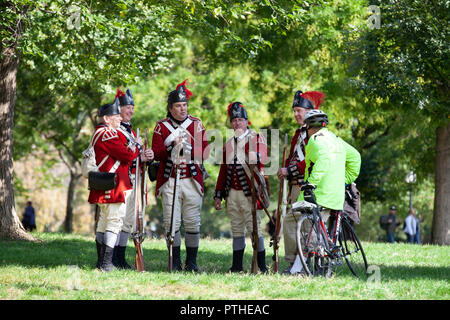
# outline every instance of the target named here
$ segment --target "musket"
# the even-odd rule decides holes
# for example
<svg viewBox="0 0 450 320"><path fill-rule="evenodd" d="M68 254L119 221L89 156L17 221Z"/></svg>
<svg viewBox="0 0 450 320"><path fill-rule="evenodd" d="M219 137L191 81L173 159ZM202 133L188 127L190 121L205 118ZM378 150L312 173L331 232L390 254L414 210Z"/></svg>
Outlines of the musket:
<svg viewBox="0 0 450 320"><path fill-rule="evenodd" d="M95 216L94 221L95 219L94 226L94 233L96 232L98 224L100 213L100 208L98 204L96 204L95 207Z"/></svg>
<svg viewBox="0 0 450 320"><path fill-rule="evenodd" d="M268 217L271 223L274 224L275 224L275 223L272 217L268 211L267 208L266 209L263 205L262 207L264 211ZM261 201L263 201L259 195L257 200L261 202L259 203L264 203Z"/></svg>
<svg viewBox="0 0 450 320"><path fill-rule="evenodd" d="M257 200L255 187L254 185L255 181L254 170L255 165L253 164L249 164L251 173L251 188L252 202L251 204L253 229L252 232L252 239L253 253L252 262L251 273L256 274L257 272L258 265L257 264L257 256L259 239L258 238L258 228L257 221L256 204Z"/></svg>
<svg viewBox="0 0 450 320"><path fill-rule="evenodd" d="M140 272L145 271L145 267L144 263L142 247L141 244L143 240L142 224L141 222L140 213L142 205L142 200L140 192L142 188L140 188L140 177L141 179L140 170L140 155L136 159L135 182L133 187L134 191L135 201L135 227L132 236L135 245L136 253L135 262L136 270ZM139 137L139 127L136 133L136 137Z"/></svg>
<svg viewBox="0 0 450 320"><path fill-rule="evenodd" d="M279 259L278 254L280 235L283 215L282 211L285 211L285 201L283 201L283 210L281 209L282 201L287 196L286 192L287 186L287 180L283 177L280 181L278 200L277 213L275 227L275 232L272 239L271 244L273 247L274 253L273 258L274 262L273 267L273 273L277 273L279 269ZM284 142L282 162L282 168L285 162L288 136L286 133Z"/></svg>
<svg viewBox="0 0 450 320"><path fill-rule="evenodd" d="M177 203L178 193L177 185L179 181L181 172L179 165L179 154L180 150L173 150L174 154L176 154L176 157L173 162L175 169L176 174L174 184L171 214L169 231L166 237L167 239L169 255L168 260L168 271L171 272L173 268L173 250L174 238L175 232L174 234L175 222L175 208Z"/></svg>
<svg viewBox="0 0 450 320"><path fill-rule="evenodd" d="M147 174L148 176L147 167L147 163L143 161L142 165L141 176L141 188L140 192L141 196L141 204L139 219L139 227L138 229L139 233L139 237L138 239L141 245L145 238L144 227L144 223L145 213L147 205ZM148 149L148 128L145 128L144 149L144 151ZM144 262L143 258L141 262ZM141 254L143 256L142 251Z"/></svg>

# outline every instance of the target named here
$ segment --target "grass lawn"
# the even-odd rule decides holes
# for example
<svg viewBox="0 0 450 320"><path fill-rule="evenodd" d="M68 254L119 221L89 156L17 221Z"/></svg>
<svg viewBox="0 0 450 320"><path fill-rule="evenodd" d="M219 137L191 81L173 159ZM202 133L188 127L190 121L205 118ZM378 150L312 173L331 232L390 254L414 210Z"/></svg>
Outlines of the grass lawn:
<svg viewBox="0 0 450 320"><path fill-rule="evenodd" d="M0 299L16 299L20 300L47 299L77 300L96 299L120 300L135 299L203 299L261 300L284 299L323 299L370 300L403 299L448 300L450 296L450 247L425 245L370 243L363 243L372 274L366 279L357 279L352 276L345 265L340 267L335 275L330 280L321 277L309 278L278 275L227 274L232 262L231 239L217 240L201 239L198 257L199 273L167 272L167 252L164 240L154 240L146 239L143 244L147 272L125 271L116 270L107 274L95 269L96 255L94 237L53 233L33 233L44 242L0 241ZM248 238L244 264L244 270L250 271L252 249ZM134 245L130 240L127 251L127 259L130 264L134 263ZM267 264L271 265L272 248L268 246L266 238ZM283 260L280 264L280 271L287 266ZM284 250L281 246L279 255L283 258ZM182 258L184 262L185 252L182 245Z"/></svg>

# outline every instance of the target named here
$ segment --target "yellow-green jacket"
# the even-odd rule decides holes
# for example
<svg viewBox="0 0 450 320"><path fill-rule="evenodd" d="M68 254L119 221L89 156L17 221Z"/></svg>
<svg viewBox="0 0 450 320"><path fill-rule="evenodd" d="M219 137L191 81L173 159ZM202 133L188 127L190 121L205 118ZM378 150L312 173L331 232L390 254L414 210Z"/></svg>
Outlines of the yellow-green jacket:
<svg viewBox="0 0 450 320"><path fill-rule="evenodd" d="M305 175L305 181L316 186L315 193L317 204L330 209L338 210L342 210L345 197L345 184L351 184L358 176L360 171L361 159L359 152L353 147L327 129L327 128L323 128L310 137L305 149L305 160L306 164Z"/></svg>

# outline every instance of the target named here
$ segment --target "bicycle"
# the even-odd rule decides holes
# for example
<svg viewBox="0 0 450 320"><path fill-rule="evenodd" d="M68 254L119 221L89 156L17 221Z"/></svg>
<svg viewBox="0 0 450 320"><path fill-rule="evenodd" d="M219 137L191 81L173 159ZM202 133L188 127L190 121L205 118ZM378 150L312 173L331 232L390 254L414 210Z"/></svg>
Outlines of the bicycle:
<svg viewBox="0 0 450 320"><path fill-rule="evenodd" d="M329 233L322 219L320 212L322 208L315 203L314 193L310 190L304 193L306 201L297 202L292 205L291 210L300 212L301 216L297 223L297 246L300 259L304 272L309 276L315 276L319 275L327 277L331 277L333 268L342 265L344 260L354 276L361 278L367 275L368 263L363 248L349 219L339 211L332 212L330 216L333 218L331 231Z"/></svg>

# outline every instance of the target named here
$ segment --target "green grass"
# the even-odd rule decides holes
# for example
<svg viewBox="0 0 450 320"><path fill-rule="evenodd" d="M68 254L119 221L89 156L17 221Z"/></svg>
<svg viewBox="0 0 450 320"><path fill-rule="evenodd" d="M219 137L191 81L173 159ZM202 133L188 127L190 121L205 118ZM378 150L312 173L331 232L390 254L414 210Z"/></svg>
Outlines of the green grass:
<svg viewBox="0 0 450 320"><path fill-rule="evenodd" d="M163 240L145 240L143 244L147 272L125 271L101 272L95 269L96 255L94 237L49 233L34 233L42 242L0 241L0 299L113 299L256 299L260 300L277 299L434 299L448 300L450 296L450 247L422 245L371 243L363 243L369 263L373 270L369 279L355 279L344 264L331 279L320 278L309 278L275 275L228 274L227 270L231 265L231 240L219 240L201 239L198 262L201 272L197 274L183 272L167 273L167 251ZM251 262L252 250L248 238L244 267L249 272ZM130 263L134 262L134 246L130 240L127 251L127 259ZM268 248L267 263L271 264L272 248ZM287 264L282 260L280 270ZM185 252L182 246L182 259L184 260ZM282 246L279 254L283 256L284 250Z"/></svg>

